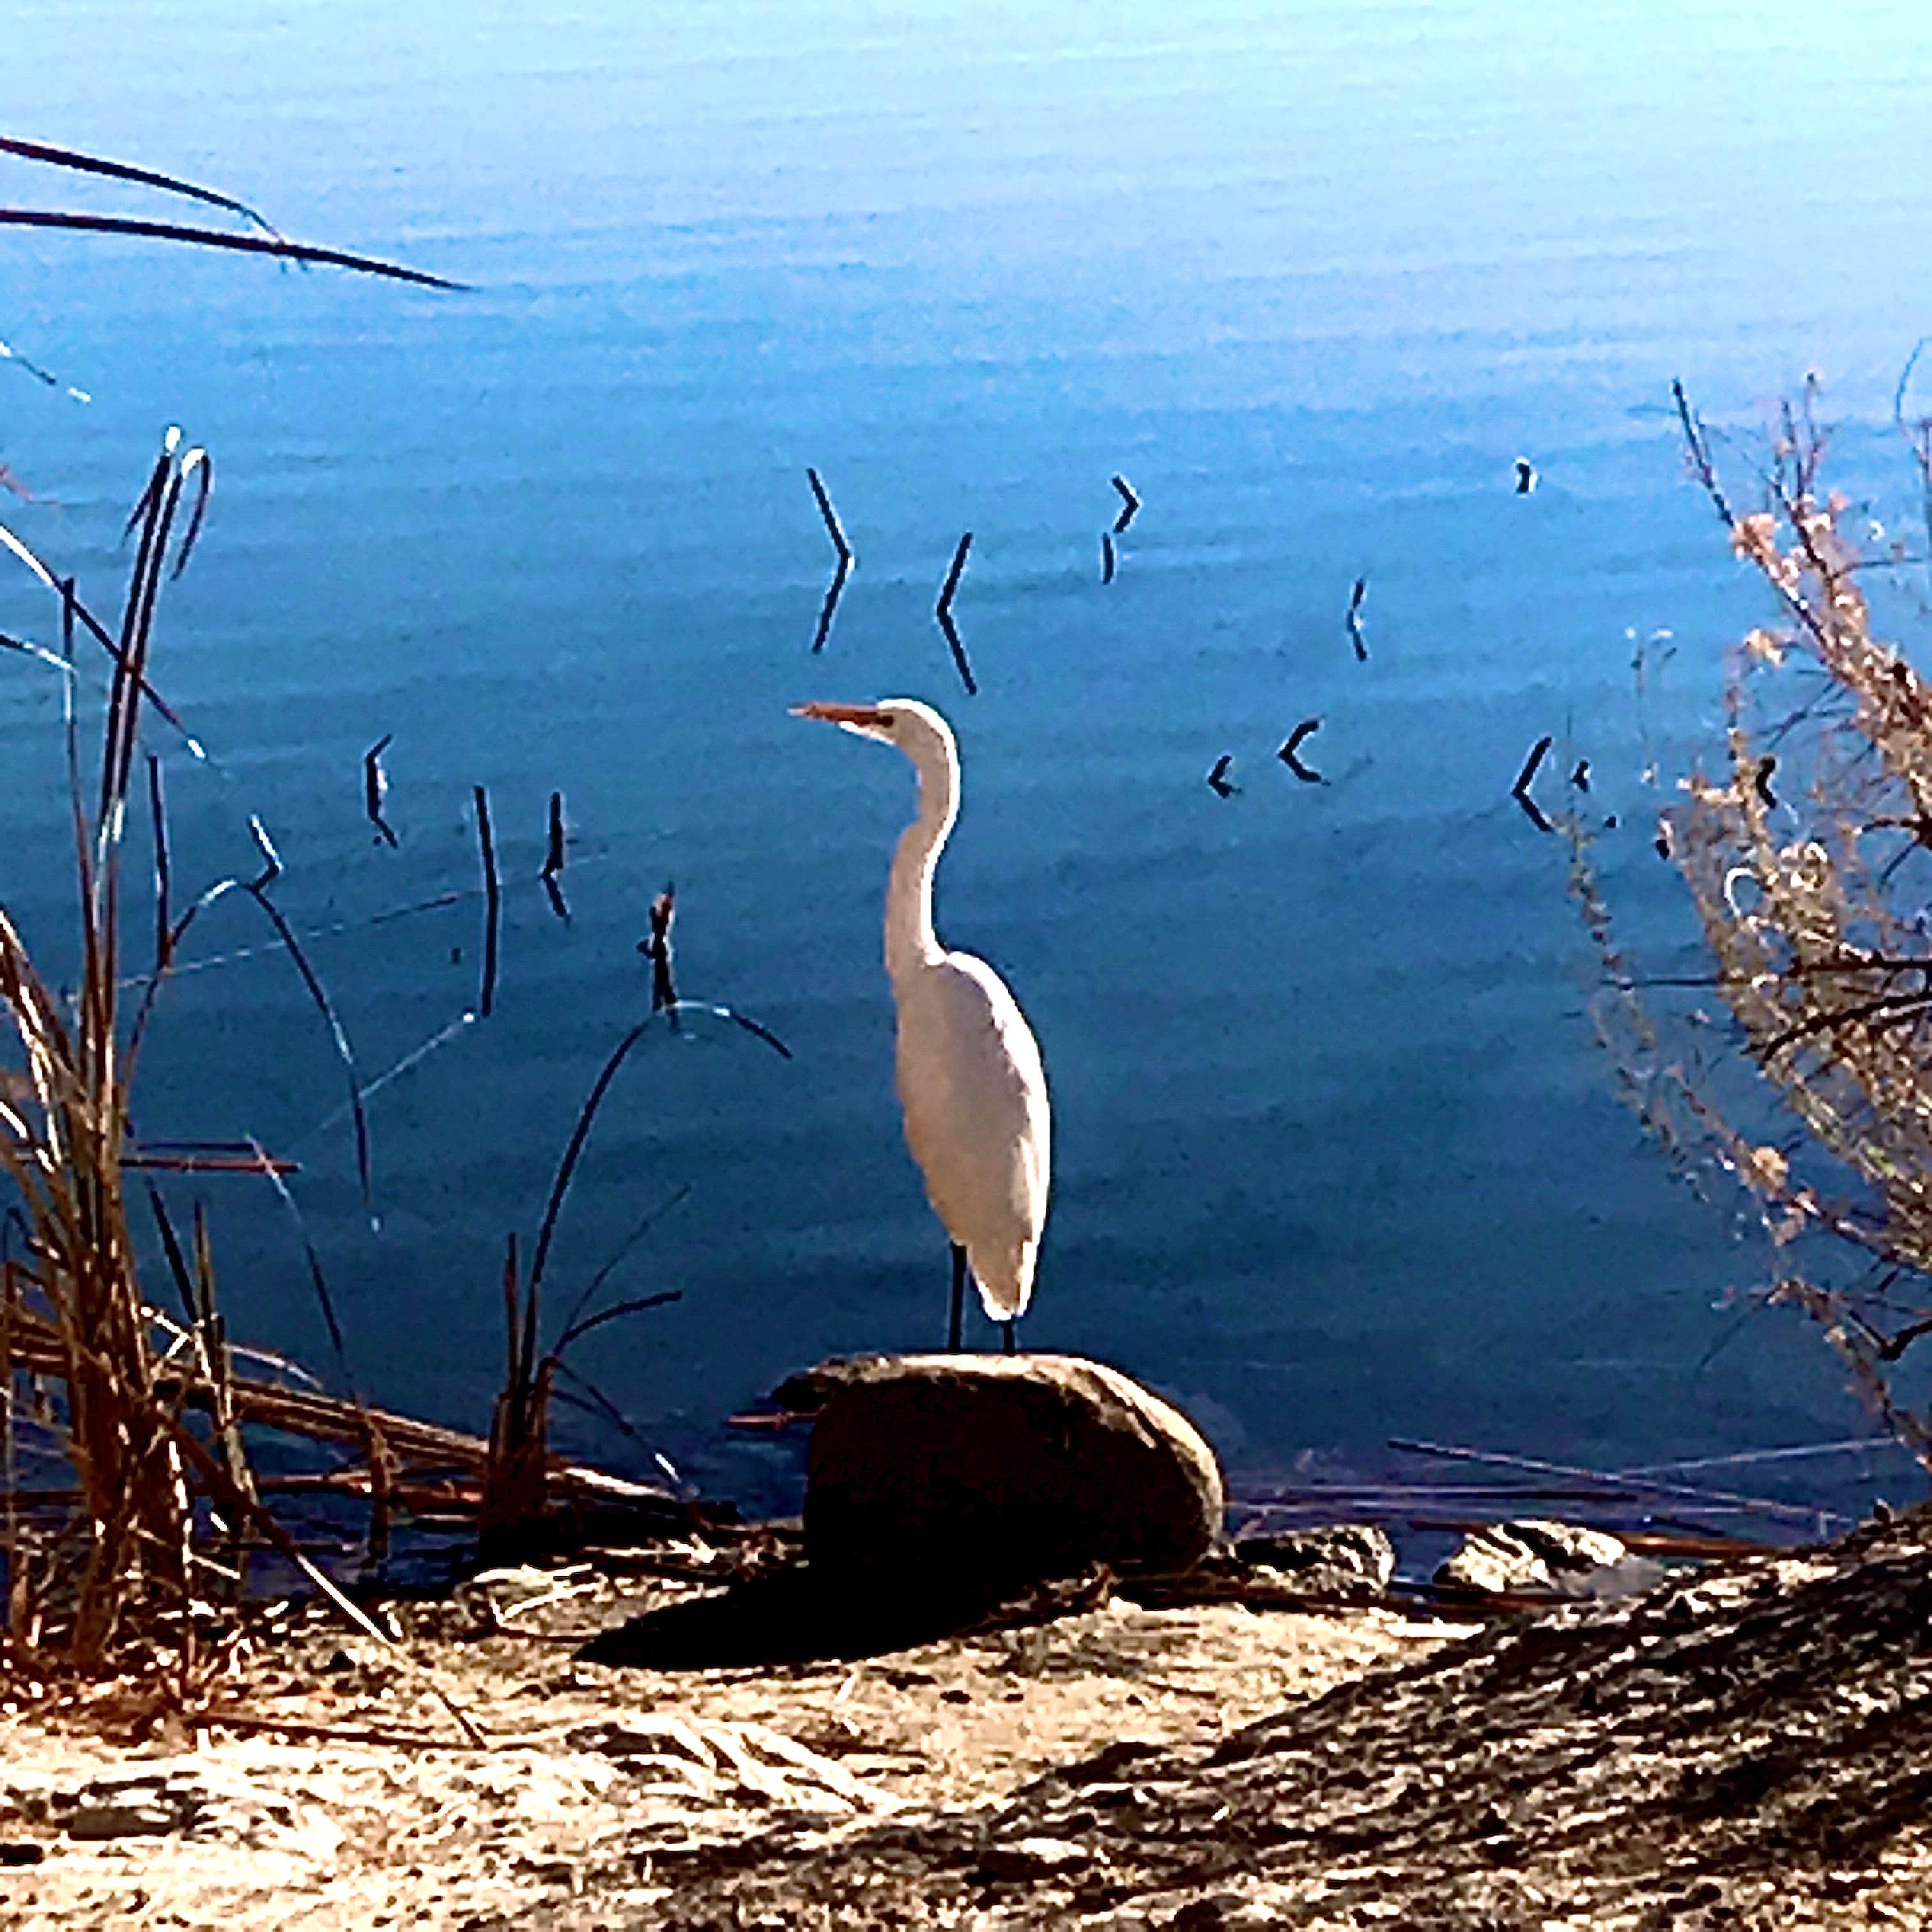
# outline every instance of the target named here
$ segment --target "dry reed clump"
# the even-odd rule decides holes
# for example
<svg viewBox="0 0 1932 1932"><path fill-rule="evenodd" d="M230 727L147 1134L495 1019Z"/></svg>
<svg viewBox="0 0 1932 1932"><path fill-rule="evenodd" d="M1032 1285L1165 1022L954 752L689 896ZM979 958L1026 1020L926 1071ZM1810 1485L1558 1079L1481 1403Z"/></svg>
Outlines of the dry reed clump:
<svg viewBox="0 0 1932 1932"><path fill-rule="evenodd" d="M1760 507L1739 514L1721 488L1703 428L1677 392L1691 466L1727 528L1733 553L1754 566L1777 596L1781 620L1747 634L1727 674L1728 729L1721 766L1684 780L1683 802L1664 814L1660 844L1687 884L1716 970L1710 980L1735 1020L1745 1053L1802 1130L1779 1139L1761 1123L1762 1086L1736 1092L1686 1055L1673 1055L1611 937L1607 910L1581 849L1574 873L1578 895L1610 975L1598 1017L1637 1112L1668 1148L1691 1165L1727 1171L1754 1197L1781 1265L1766 1300L1799 1307L1816 1323L1894 1436L1932 1472L1932 1410L1910 1392L1909 1352L1932 1328L1932 941L1925 866L1932 856L1932 689L1895 645L1876 638L1846 498L1818 494L1823 445L1808 388L1801 407L1784 410ZM1795 708L1778 704L1779 673L1788 663L1823 673L1823 686Z"/></svg>
<svg viewBox="0 0 1932 1932"><path fill-rule="evenodd" d="M16 538L8 544L62 599L68 771L80 919L80 985L70 1004L56 999L11 918L0 908L0 996L19 1058L0 1078L0 1167L12 1184L26 1230L26 1258L5 1264L5 1324L50 1325L58 1339L66 1447L79 1488L79 1507L69 1533L38 1549L10 1523L8 1640L13 1648L92 1672L110 1662L118 1640L133 1630L172 1629L183 1656L192 1657L198 1582L188 1459L207 1452L185 1437L179 1406L160 1392L153 1318L144 1301L128 1221L125 1180L134 1054L121 1021L122 843L158 597L185 493L201 485L176 568L184 561L206 500L206 456L170 434L130 525L140 536L118 637L109 634ZM96 788L83 784L75 720L75 635L83 623L113 656Z"/></svg>
<svg viewBox="0 0 1932 1932"><path fill-rule="evenodd" d="M127 814L144 706L182 728L147 678L157 607L164 578L184 567L206 510L211 470L206 453L170 430L128 527L139 537L118 632L111 630L13 532L0 525L0 544L59 599L62 651L3 636L0 647L50 664L62 674L80 938L78 988L56 998L4 904L0 916L0 1174L11 1186L0 1238L0 1430L4 1435L6 1602L0 1652L12 1695L44 1693L88 1680L110 1695L134 1685L148 1718L190 1700L248 1647L242 1588L248 1547L272 1547L367 1636L390 1641L313 1562L259 1498L243 1446L244 1421L364 1448L379 1519L392 1441L416 1466L481 1466L485 1445L345 1402L237 1376L215 1298L206 1228L197 1206L190 1244L184 1244L158 1191L147 1190L186 1324L166 1320L144 1296L128 1216L128 1176L133 1168L206 1165L136 1148L132 1127L132 1085L142 1033L185 933L199 913L233 890L260 906L334 1032L346 1065L365 1190L369 1164L359 1084L340 1026L289 925L265 895L275 868L272 847L251 820L271 868L256 880L224 880L170 919L165 813L152 755L148 766L154 866L154 956L140 999L124 1010L122 863ZM73 1491L35 1498L72 1504L50 1534L15 1483L16 1396L24 1376L58 1384L60 1400L40 1410L55 1429L75 1480ZM96 785L84 781L79 740L76 642L83 632L112 659ZM212 1163L278 1180L278 1166L250 1142L248 1156ZM316 1288L334 1330L333 1312L311 1256Z"/></svg>

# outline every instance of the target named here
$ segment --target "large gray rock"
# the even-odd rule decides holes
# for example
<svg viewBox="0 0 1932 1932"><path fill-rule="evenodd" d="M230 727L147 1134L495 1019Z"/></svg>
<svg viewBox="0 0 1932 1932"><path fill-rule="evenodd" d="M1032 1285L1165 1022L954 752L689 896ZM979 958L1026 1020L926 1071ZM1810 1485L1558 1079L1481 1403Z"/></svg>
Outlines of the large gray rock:
<svg viewBox="0 0 1932 1932"><path fill-rule="evenodd" d="M814 1415L805 1514L806 1550L812 1573L826 1580L906 1594L988 1596L1104 1563L1117 1570L1172 1570L1192 1567L1217 1545L1226 1502L1214 1454L1184 1415L1119 1371L1077 1357L946 1354L855 1358L828 1363L787 1383L776 1399Z"/></svg>

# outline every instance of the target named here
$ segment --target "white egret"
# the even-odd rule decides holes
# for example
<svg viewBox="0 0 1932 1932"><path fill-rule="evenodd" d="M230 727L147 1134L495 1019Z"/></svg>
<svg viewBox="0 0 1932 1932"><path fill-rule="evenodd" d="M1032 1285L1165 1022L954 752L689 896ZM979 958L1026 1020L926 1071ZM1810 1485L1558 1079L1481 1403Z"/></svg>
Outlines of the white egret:
<svg viewBox="0 0 1932 1932"><path fill-rule="evenodd" d="M890 872L884 921L884 958L898 1012L896 1076L907 1143L924 1177L928 1198L952 1243L950 1347L958 1349L965 1276L970 1270L989 1318L1004 1324L1006 1352L1014 1350L1014 1323L1028 1306L1048 1195L1050 1116L1047 1084L1036 1042L1010 992L989 964L972 955L944 950L936 937L932 916L933 883L938 860L958 814L962 770L953 732L937 711L916 700L892 698L871 706L817 703L796 707L796 715L830 722L857 734L894 746L910 758L918 775L918 812L898 842Z"/></svg>

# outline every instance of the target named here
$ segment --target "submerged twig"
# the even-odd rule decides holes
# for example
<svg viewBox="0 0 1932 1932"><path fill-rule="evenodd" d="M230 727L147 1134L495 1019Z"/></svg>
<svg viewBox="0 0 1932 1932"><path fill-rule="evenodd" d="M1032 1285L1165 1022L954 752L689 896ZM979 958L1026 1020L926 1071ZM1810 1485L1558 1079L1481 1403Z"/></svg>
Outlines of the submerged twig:
<svg viewBox="0 0 1932 1932"><path fill-rule="evenodd" d="M1367 584L1366 578L1358 578L1354 581L1346 619L1346 627L1358 662L1366 662L1369 656L1360 615L1366 596Z"/></svg>
<svg viewBox="0 0 1932 1932"><path fill-rule="evenodd" d="M821 652L829 638L838 605L854 566L851 558L841 555L820 610L812 649L813 654Z"/></svg>
<svg viewBox="0 0 1932 1932"><path fill-rule="evenodd" d="M1511 788L1513 792L1520 794L1527 791L1553 742L1553 738L1547 734L1538 740L1532 747Z"/></svg>
<svg viewBox="0 0 1932 1932"><path fill-rule="evenodd" d="M250 891L259 896L280 875L284 866L267 830L259 816L250 814L248 822L250 835L264 862L262 872L248 886Z"/></svg>
<svg viewBox="0 0 1932 1932"><path fill-rule="evenodd" d="M951 606L964 569L973 538L970 530L960 538L935 608L935 616L949 645L967 694L976 694L977 688L967 655L951 615Z"/></svg>
<svg viewBox="0 0 1932 1932"><path fill-rule="evenodd" d="M1529 788L1554 740L1546 734L1535 742L1527 756L1511 788L1511 796L1539 831L1546 833L1554 832L1554 827L1532 797Z"/></svg>
<svg viewBox="0 0 1932 1932"><path fill-rule="evenodd" d="M492 1012L498 973L501 910L501 890L486 788L480 784L472 788L485 904L485 924L484 954L478 1001L478 1015L487 1018Z"/></svg>
<svg viewBox="0 0 1932 1932"><path fill-rule="evenodd" d="M46 387L61 388L69 398L84 404L92 401L90 393L65 382L53 373L40 366L4 341L0 341L0 360L10 362ZM26 500L33 500L30 493Z"/></svg>
<svg viewBox="0 0 1932 1932"><path fill-rule="evenodd" d="M386 734L364 753L363 764L365 815L374 829L378 840L396 850L399 842L396 833L386 821L384 808L388 788L388 776L381 763L383 754L394 741L393 734Z"/></svg>
<svg viewBox="0 0 1932 1932"><path fill-rule="evenodd" d="M806 475L822 518L836 552L837 566L820 613L812 650L814 655L821 652L828 638L838 602L857 559L848 541L828 493L815 469L808 467Z"/></svg>
<svg viewBox="0 0 1932 1932"><path fill-rule="evenodd" d="M808 467L807 477L820 514L842 567L848 568L856 562L856 556L847 540L831 500L816 469Z"/></svg>
<svg viewBox="0 0 1932 1932"><path fill-rule="evenodd" d="M566 860L568 843L562 793L554 790L549 797L546 858L539 876L552 914L562 923L570 924L571 912L560 883Z"/></svg>
<svg viewBox="0 0 1932 1932"><path fill-rule="evenodd" d="M1326 782L1322 774L1305 764L1299 756L1299 748L1306 739L1320 728L1322 721L1318 716L1303 719L1297 724L1277 752L1277 758L1288 767L1295 777L1304 783L1318 784Z"/></svg>
<svg viewBox="0 0 1932 1932"><path fill-rule="evenodd" d="M549 796L546 858L539 876L554 916L566 925L570 922L570 911L560 884L566 862L568 842L563 795L560 790L553 790Z"/></svg>
<svg viewBox="0 0 1932 1932"><path fill-rule="evenodd" d="M671 932L675 914L675 882L670 882L654 900L649 910L650 934L638 943L638 950L651 964L652 979L651 1010L653 1014L662 1012L668 1015L672 1028L676 1030L678 1000L674 982Z"/></svg>

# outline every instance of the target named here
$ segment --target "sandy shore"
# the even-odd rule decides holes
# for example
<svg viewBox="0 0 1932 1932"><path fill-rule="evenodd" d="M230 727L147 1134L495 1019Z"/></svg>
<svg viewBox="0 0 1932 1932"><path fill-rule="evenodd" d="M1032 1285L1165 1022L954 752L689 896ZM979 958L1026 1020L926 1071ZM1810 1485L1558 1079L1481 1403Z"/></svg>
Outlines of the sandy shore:
<svg viewBox="0 0 1932 1932"><path fill-rule="evenodd" d="M410 1665L316 1617L259 1659L219 1703L308 1731L183 1729L124 1744L86 1727L16 1714L0 1729L0 1838L40 1862L0 1869L0 1918L20 1928L468 1927L544 1916L592 1888L614 1912L648 1913L665 1893L652 1880L652 1856L784 1828L832 1837L922 1809L995 1805L1046 1769L1125 1739L1199 1745L1352 1678L1428 1654L1459 1630L1376 1610L1318 1616L1222 1606L1150 1612L1120 1603L1056 1622L848 1661L676 1671L590 1665L576 1655L583 1639L695 1592L684 1586L624 1586L587 1573L529 1571L472 1584L449 1604L398 1607ZM463 1748L436 1692L454 1701L487 1735L487 1749ZM450 1742L389 1742L418 1734Z"/></svg>

